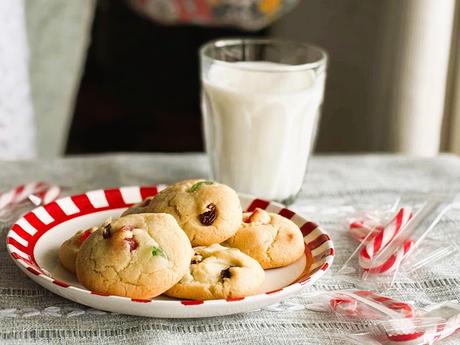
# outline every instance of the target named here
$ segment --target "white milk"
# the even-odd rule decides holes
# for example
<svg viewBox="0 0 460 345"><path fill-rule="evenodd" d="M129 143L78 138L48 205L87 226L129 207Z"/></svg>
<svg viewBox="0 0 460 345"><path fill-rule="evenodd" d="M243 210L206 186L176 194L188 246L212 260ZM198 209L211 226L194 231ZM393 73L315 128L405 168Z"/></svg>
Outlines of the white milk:
<svg viewBox="0 0 460 345"><path fill-rule="evenodd" d="M325 75L316 76L312 70L280 72L287 65L265 62L236 62L230 67L220 64L213 64L203 80L203 113L207 152L210 156L214 177L217 181L225 183L239 191L270 199L285 200L295 196L301 187L316 131L323 95Z"/></svg>

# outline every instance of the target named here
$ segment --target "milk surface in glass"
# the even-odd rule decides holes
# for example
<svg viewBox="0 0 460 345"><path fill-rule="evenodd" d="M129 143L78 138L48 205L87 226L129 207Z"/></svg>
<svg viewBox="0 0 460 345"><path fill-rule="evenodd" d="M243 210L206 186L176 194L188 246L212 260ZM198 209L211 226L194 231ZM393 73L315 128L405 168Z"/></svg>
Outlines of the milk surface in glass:
<svg viewBox="0 0 460 345"><path fill-rule="evenodd" d="M213 176L216 180L227 184L239 191L270 199L285 201L295 197L302 184L308 159L314 142L319 113L323 97L325 73L309 70L282 71L287 65L276 63L256 62L237 62L226 64L213 64L203 78L202 103L207 152L211 157Z"/></svg>

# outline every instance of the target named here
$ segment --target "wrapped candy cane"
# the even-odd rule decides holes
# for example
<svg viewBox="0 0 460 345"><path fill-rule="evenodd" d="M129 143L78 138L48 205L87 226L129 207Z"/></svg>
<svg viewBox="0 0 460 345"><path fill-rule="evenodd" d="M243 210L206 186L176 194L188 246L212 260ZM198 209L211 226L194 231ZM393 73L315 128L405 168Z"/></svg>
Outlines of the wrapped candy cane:
<svg viewBox="0 0 460 345"><path fill-rule="evenodd" d="M414 315L414 310L411 304L404 302L395 300L389 297L383 296L378 294L373 291L363 290L356 290L354 294L365 298L374 302L378 303L391 310L396 311L406 318L412 318Z"/></svg>
<svg viewBox="0 0 460 345"><path fill-rule="evenodd" d="M53 185L47 185L49 186L42 191L34 194L41 199L41 204L47 204L57 199L61 193L61 189L59 186Z"/></svg>
<svg viewBox="0 0 460 345"><path fill-rule="evenodd" d="M433 229L446 212L453 207L460 207L460 198L452 195L437 194L430 196L416 211L413 215L410 208L401 208L390 222L386 226L381 227L382 220L368 212L364 213L362 219L358 218L349 224L349 230L351 235L362 242L345 262L338 272L347 279L365 281L370 277L378 284L392 284L395 280L402 264L405 265L401 272L411 272L427 264L432 263L458 251L451 245L447 248L437 246L434 250L425 250L430 246L424 240L429 232ZM419 252L423 252L422 257L417 257ZM359 272L363 272L359 277L355 274Z"/></svg>
<svg viewBox="0 0 460 345"><path fill-rule="evenodd" d="M460 329L460 313L453 316L450 318L444 323L438 324L436 328L435 334L432 334L431 338L435 341L441 340L453 334L459 329Z"/></svg>
<svg viewBox="0 0 460 345"><path fill-rule="evenodd" d="M455 203L452 202L458 199L448 195L433 195L420 207L413 217L411 215L408 221L404 224L405 219L403 215L399 214L395 217L394 228L389 230L388 236L386 233L386 229L382 232L382 236L377 236L371 242L366 245L366 249L360 252L360 266L364 268L362 279L366 281L370 273L378 273L391 272L392 279L391 284L395 281L402 262L418 248L420 247L429 232L433 229L448 210L452 208ZM377 274L374 278L379 279ZM400 216L400 221L398 221L398 215ZM380 237L382 238L379 244Z"/></svg>
<svg viewBox="0 0 460 345"><path fill-rule="evenodd" d="M358 316L362 318L371 319L394 318L411 318L414 314L414 308L408 303L392 299L392 298L380 295L373 291L365 290L346 290L340 292L337 296L331 299L330 305L332 310L336 312L344 311L348 315ZM369 313L370 309L373 312Z"/></svg>
<svg viewBox="0 0 460 345"><path fill-rule="evenodd" d="M422 313L418 317L411 320L413 325L410 329L402 327L400 321L397 319L382 323L382 327L385 331L387 340L383 343L394 345L419 345L432 344L453 334L460 328L460 304L451 302L445 302L429 307L429 311Z"/></svg>
<svg viewBox="0 0 460 345"><path fill-rule="evenodd" d="M384 228L382 225L374 221L364 220L356 220L351 222L349 226L349 230L352 237L360 241L369 241L378 234L382 232Z"/></svg>
<svg viewBox="0 0 460 345"><path fill-rule="evenodd" d="M36 196L35 200L32 196L32 202L36 201L45 204L50 202L56 199L59 195L61 191L60 187L55 185L44 182L39 181L37 182L31 182L26 184L20 185L10 190L0 194L0 210L10 205L18 204L28 199L33 195Z"/></svg>
<svg viewBox="0 0 460 345"><path fill-rule="evenodd" d="M348 228L352 237L361 242L370 240L377 234L383 231L384 225L388 223L393 218L395 213L399 208L401 202L401 198L399 196L395 201L390 204L384 205L380 208L377 209L373 208L354 208L355 213L353 218L348 219Z"/></svg>
<svg viewBox="0 0 460 345"><path fill-rule="evenodd" d="M386 330L386 336L387 340L383 343L390 345L419 345L432 344L453 334L460 328L460 317L458 314L447 320L439 319L440 318L415 319L411 320L413 326L408 328L403 328L399 325ZM400 320L393 320L393 323L398 323Z"/></svg>
<svg viewBox="0 0 460 345"><path fill-rule="evenodd" d="M403 247L396 250L397 251L382 263L373 263L372 260L373 256L378 253L374 253L371 257L365 248L363 248L360 254L359 262L361 267L366 271L370 273L381 273L390 272L396 269L407 255L413 246L414 245L414 241L409 240L404 243Z"/></svg>
<svg viewBox="0 0 460 345"><path fill-rule="evenodd" d="M374 321L375 326L370 327L364 332L337 336L342 339L351 340L356 344L411 345L430 345L448 337L460 330L460 303L447 301L416 310L411 303L396 300L379 294L374 291L366 290L341 290L311 294L311 302L304 307L309 310L325 312L329 311L346 318Z"/></svg>
<svg viewBox="0 0 460 345"><path fill-rule="evenodd" d="M412 218L412 213L410 209L406 208L401 208L391 222L386 226L362 247L359 256L359 264L365 271L369 271L371 273L381 273L388 272L398 267L401 262L410 250L414 242L410 240L405 241L402 247L398 248L390 257L381 262L374 260L375 256L389 244Z"/></svg>
<svg viewBox="0 0 460 345"><path fill-rule="evenodd" d="M331 299L329 303L332 310L337 313L340 314L352 317L362 316L358 308L358 301L352 298L353 297L343 296L336 296Z"/></svg>
<svg viewBox="0 0 460 345"><path fill-rule="evenodd" d="M363 345L429 345L436 344L440 341L452 335L459 330L459 319L457 315L445 320L438 318L429 318L423 317L421 318L384 321L374 327L368 328L366 332L362 332L355 334L342 334L336 337L349 343Z"/></svg>
<svg viewBox="0 0 460 345"><path fill-rule="evenodd" d="M409 303L395 300L389 297L383 296L373 291L365 290L342 290L311 295L312 303L306 305L306 309L321 312L329 311L347 318L359 319L369 321L375 321L375 325L363 332L338 336L341 340L352 340L352 343L369 345L373 344L392 345L430 345L448 337L460 330L460 305L456 302L445 302L433 305L417 310Z"/></svg>

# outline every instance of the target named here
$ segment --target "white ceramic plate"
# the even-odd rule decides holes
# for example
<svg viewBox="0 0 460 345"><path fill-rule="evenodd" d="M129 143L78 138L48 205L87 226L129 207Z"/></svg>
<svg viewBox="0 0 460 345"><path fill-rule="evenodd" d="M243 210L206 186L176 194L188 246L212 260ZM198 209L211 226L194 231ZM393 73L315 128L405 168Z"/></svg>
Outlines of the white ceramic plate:
<svg viewBox="0 0 460 345"><path fill-rule="evenodd" d="M70 300L102 310L134 315L169 318L187 318L219 316L251 311L277 302L300 291L305 286L311 284L323 275L332 264L334 253L333 244L329 236L317 226L279 204L243 195L239 195L244 210L252 210L258 207L277 213L289 218L301 228L305 243L305 254L296 262L286 267L276 269L266 270L266 279L259 294L243 298L205 301L193 300L179 300L161 296L150 300L142 300L110 295L102 295L84 288L73 275L66 271L59 263L57 254L60 244L78 230L96 226L109 217L117 217L129 206L157 193L161 186L142 187L135 186L93 191L82 194L63 198L32 210L17 221L7 235L7 249L13 260L27 276L47 289Z"/></svg>

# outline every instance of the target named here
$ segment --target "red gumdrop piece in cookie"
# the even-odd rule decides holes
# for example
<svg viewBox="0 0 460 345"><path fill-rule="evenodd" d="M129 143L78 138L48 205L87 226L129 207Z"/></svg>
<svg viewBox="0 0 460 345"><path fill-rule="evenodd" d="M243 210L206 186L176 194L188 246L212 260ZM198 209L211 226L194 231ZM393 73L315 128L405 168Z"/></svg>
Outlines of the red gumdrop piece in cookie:
<svg viewBox="0 0 460 345"><path fill-rule="evenodd" d="M91 228L86 230L80 235L80 242L82 243L92 234L92 230Z"/></svg>
<svg viewBox="0 0 460 345"><path fill-rule="evenodd" d="M138 244L135 240L134 238L125 238L125 240L128 244L130 249L130 253L131 252L137 249L138 248Z"/></svg>
<svg viewBox="0 0 460 345"><path fill-rule="evenodd" d="M129 244L130 252L131 252L137 249L138 245L138 244L133 237L129 238L124 238L125 241ZM132 231L135 227L131 225L125 225L119 229L123 232L126 231Z"/></svg>
<svg viewBox="0 0 460 345"><path fill-rule="evenodd" d="M249 223L266 224L270 223L270 215L265 210L258 208L256 208L250 215L245 217L242 222Z"/></svg>

